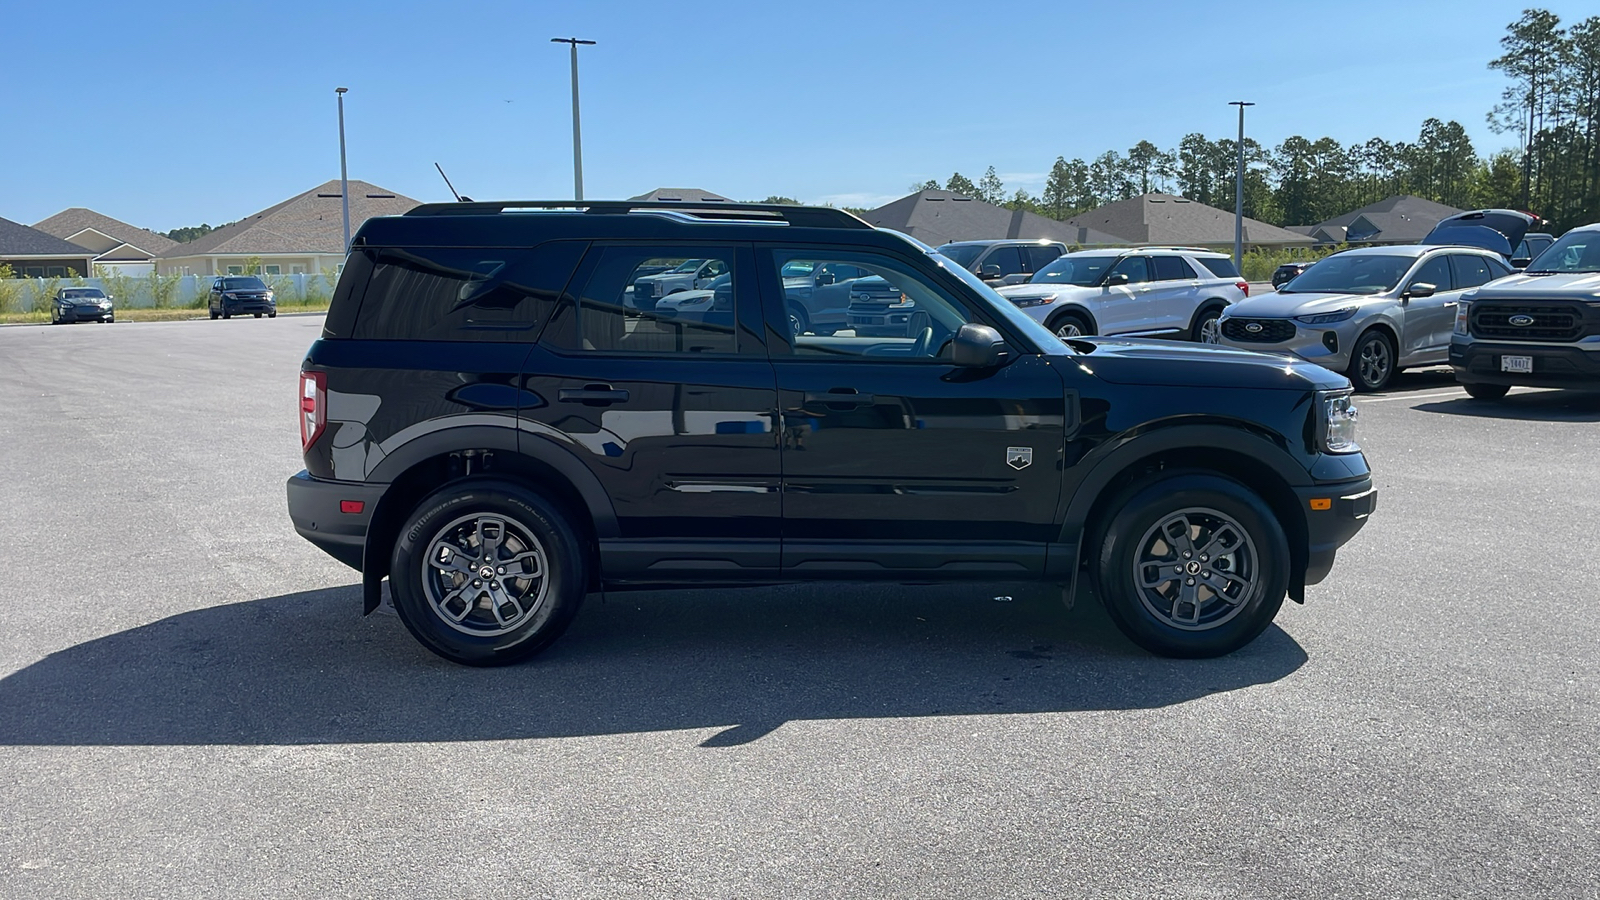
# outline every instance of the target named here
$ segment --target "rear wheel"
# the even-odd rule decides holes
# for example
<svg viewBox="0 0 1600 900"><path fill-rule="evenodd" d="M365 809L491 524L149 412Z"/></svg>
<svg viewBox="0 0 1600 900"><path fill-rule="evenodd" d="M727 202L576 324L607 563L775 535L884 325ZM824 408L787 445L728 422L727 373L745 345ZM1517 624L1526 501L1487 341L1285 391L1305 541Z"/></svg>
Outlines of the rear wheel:
<svg viewBox="0 0 1600 900"><path fill-rule="evenodd" d="M1220 325L1221 307L1210 307L1199 312L1191 328L1190 337L1192 341L1201 343L1214 344L1220 343Z"/></svg>
<svg viewBox="0 0 1600 900"><path fill-rule="evenodd" d="M1353 349L1349 366L1346 373L1358 391L1370 392L1380 390L1390 382L1396 370L1396 350L1392 341L1383 331L1369 330L1359 337Z"/></svg>
<svg viewBox="0 0 1600 900"><path fill-rule="evenodd" d="M587 584L586 562L578 537L560 509L541 496L511 482L485 479L448 486L423 500L403 526L392 556L390 578L396 609L405 626L426 648L447 659L471 666L496 666L524 661L551 645L569 625L583 599Z"/></svg>
<svg viewBox="0 0 1600 900"><path fill-rule="evenodd" d="M1202 658L1224 655L1251 643L1271 622L1286 595L1290 569L1289 547L1281 524L1258 495L1234 480L1206 472L1176 472L1155 477L1131 488L1099 535L1093 575L1108 614L1129 639L1151 652L1168 657Z"/></svg>
<svg viewBox="0 0 1600 900"><path fill-rule="evenodd" d="M1467 383L1462 385L1470 397L1477 400L1494 401L1504 398L1509 391L1510 387L1506 385L1501 385L1481 383Z"/></svg>
<svg viewBox="0 0 1600 900"><path fill-rule="evenodd" d="M1051 318L1047 327L1059 338L1075 338L1092 333L1092 328L1085 317L1078 313L1070 312L1063 312Z"/></svg>

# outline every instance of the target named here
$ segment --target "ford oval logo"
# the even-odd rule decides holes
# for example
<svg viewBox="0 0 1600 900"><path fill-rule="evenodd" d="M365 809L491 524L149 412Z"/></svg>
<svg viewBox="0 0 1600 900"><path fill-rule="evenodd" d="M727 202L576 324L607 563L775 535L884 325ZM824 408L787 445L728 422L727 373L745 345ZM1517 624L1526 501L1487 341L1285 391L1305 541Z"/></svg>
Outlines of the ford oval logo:
<svg viewBox="0 0 1600 900"><path fill-rule="evenodd" d="M1244 326L1246 331L1253 334L1260 333L1263 329L1263 325L1259 323L1253 322Z"/></svg>
<svg viewBox="0 0 1600 900"><path fill-rule="evenodd" d="M1509 324L1519 327L1525 327L1533 325L1535 320L1532 316L1521 314L1511 316L1508 320Z"/></svg>

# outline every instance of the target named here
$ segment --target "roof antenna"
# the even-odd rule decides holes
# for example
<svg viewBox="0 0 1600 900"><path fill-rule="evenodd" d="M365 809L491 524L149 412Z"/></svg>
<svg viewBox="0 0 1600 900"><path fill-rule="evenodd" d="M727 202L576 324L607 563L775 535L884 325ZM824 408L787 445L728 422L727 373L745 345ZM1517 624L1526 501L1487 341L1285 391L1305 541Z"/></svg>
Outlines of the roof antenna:
<svg viewBox="0 0 1600 900"><path fill-rule="evenodd" d="M447 176L441 166L435 161L435 166L444 180L447 186L455 197L458 202L474 202L468 197L464 197L456 192Z"/></svg>

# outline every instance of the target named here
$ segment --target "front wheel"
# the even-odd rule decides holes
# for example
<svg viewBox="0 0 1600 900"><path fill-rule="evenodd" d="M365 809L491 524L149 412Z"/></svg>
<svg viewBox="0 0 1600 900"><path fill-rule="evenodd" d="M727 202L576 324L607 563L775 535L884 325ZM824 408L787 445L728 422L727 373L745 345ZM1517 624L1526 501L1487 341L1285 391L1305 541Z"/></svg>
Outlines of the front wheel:
<svg viewBox="0 0 1600 900"><path fill-rule="evenodd" d="M209 316L212 321L216 320L219 315L216 309L209 309Z"/></svg>
<svg viewBox="0 0 1600 900"><path fill-rule="evenodd" d="M1505 397L1509 391L1510 386L1482 383L1467 383L1462 386L1470 397L1477 400L1492 401L1499 400Z"/></svg>
<svg viewBox="0 0 1600 900"><path fill-rule="evenodd" d="M1396 349L1389 337L1381 331L1371 330L1361 335L1353 348L1350 363L1346 373L1357 391L1368 392L1380 390L1390 382L1396 370Z"/></svg>
<svg viewBox="0 0 1600 900"><path fill-rule="evenodd" d="M451 661L474 666L498 666L524 661L551 645L572 621L587 589L587 570L580 540L560 509L541 496L511 482L487 479L447 486L422 501L404 525L392 554L390 579L397 613L409 631L428 649Z"/></svg>
<svg viewBox="0 0 1600 900"><path fill-rule="evenodd" d="M1091 333L1092 329L1086 318L1079 314L1070 312L1059 314L1051 319L1047 327L1059 338L1063 339L1080 337Z"/></svg>
<svg viewBox="0 0 1600 900"><path fill-rule="evenodd" d="M231 319L231 312L228 308L224 306L221 312L221 318L225 320Z"/></svg>
<svg viewBox="0 0 1600 900"><path fill-rule="evenodd" d="M267 313L267 318L271 319L276 317L276 310Z"/></svg>
<svg viewBox="0 0 1600 900"><path fill-rule="evenodd" d="M809 328L809 317L803 309L797 306L791 305L788 309L788 318L792 333L797 336L806 333Z"/></svg>
<svg viewBox="0 0 1600 900"><path fill-rule="evenodd" d="M1108 614L1130 640L1151 652L1167 657L1202 658L1226 655L1252 642L1270 623L1284 602L1290 571L1289 547L1282 525L1258 495L1234 480L1206 472L1176 472L1153 478L1131 488L1099 536L1093 574Z"/></svg>

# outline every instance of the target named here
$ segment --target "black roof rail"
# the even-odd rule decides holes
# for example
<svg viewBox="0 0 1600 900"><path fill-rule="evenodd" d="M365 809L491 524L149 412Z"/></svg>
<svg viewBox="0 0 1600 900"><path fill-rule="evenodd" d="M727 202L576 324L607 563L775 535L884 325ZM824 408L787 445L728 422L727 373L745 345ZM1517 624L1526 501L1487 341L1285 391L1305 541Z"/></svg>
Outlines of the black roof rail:
<svg viewBox="0 0 1600 900"><path fill-rule="evenodd" d="M510 210L571 210L593 215L614 215L642 211L668 211L709 222L750 221L789 225L798 227L872 229L872 226L849 212L835 208L704 200L690 201L477 201L423 204L404 214L409 216L494 215Z"/></svg>

